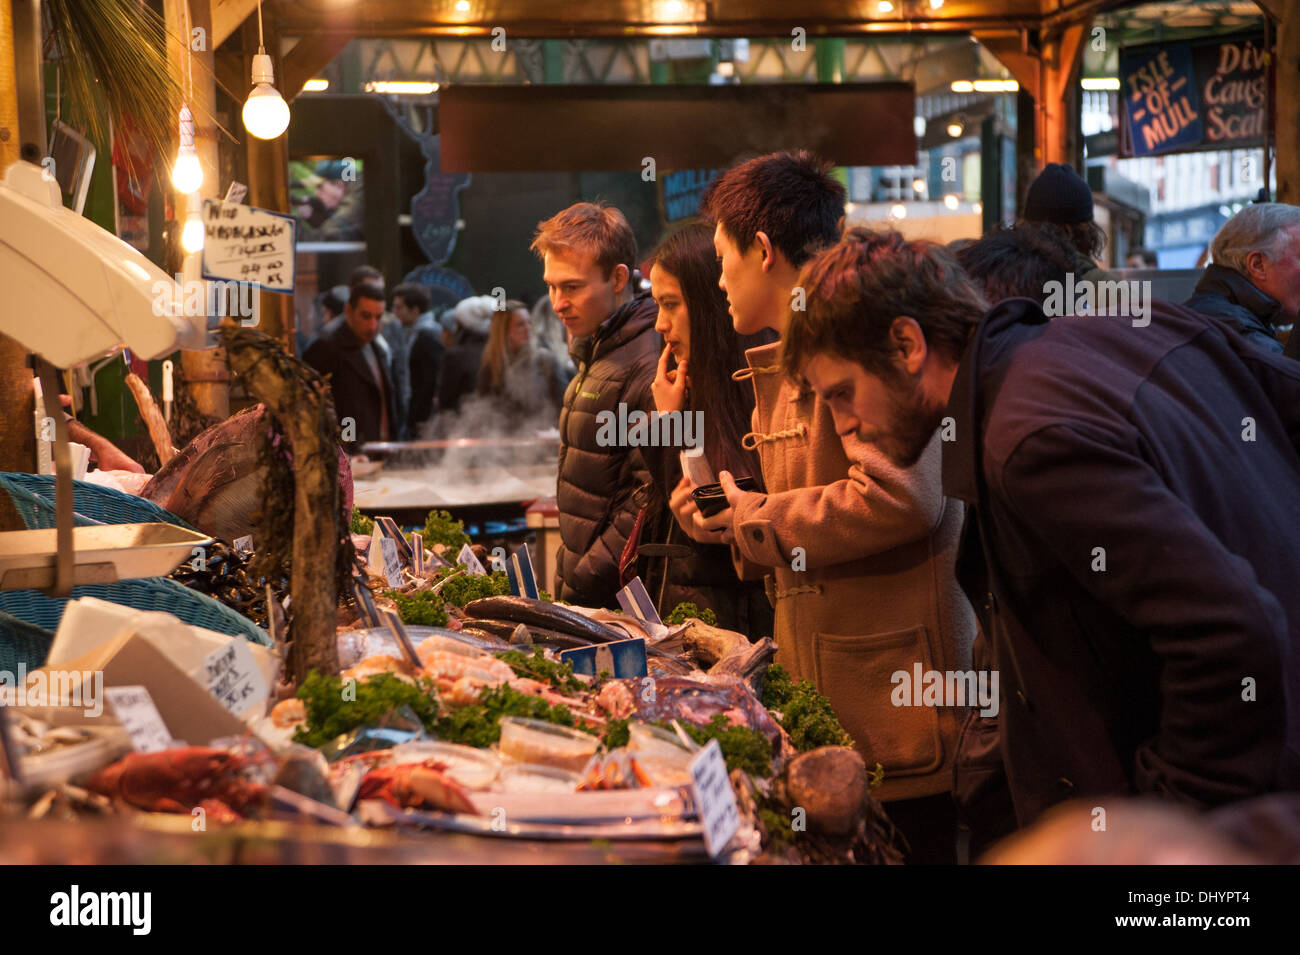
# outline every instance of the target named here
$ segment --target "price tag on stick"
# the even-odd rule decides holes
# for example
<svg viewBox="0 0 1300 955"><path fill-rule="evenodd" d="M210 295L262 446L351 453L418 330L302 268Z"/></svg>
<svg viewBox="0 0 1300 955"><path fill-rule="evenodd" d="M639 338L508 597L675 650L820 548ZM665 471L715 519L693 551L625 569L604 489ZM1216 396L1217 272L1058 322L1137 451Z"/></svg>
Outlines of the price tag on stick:
<svg viewBox="0 0 1300 955"><path fill-rule="evenodd" d="M371 593L367 584L354 578L350 581L353 589L353 593L361 616L370 627L379 627L384 625L378 613Z"/></svg>
<svg viewBox="0 0 1300 955"><path fill-rule="evenodd" d="M644 623L651 623L662 626L662 621L641 579L637 576L625 587L621 589L617 595L618 602L625 612Z"/></svg>
<svg viewBox="0 0 1300 955"><path fill-rule="evenodd" d="M136 752L149 753L169 749L172 738L147 689L142 686L118 686L104 689L104 694L118 721L126 731Z"/></svg>
<svg viewBox="0 0 1300 955"><path fill-rule="evenodd" d="M229 643L205 657L203 675L210 693L231 712L238 715L267 699L269 691L265 678L259 669L245 638L236 635Z"/></svg>
<svg viewBox="0 0 1300 955"><path fill-rule="evenodd" d="M716 858L725 848L738 829L740 820L735 798L723 756L717 739L712 739L692 760L689 767L695 792L698 812L704 832L706 848L710 856Z"/></svg>
<svg viewBox="0 0 1300 955"><path fill-rule="evenodd" d="M410 545L396 523L391 517L380 516L375 518L376 524L386 536L392 539L396 544L400 558L404 563L409 564L413 561L413 553Z"/></svg>
<svg viewBox="0 0 1300 955"><path fill-rule="evenodd" d="M466 567L469 574L476 576L486 576L487 572L468 544L464 544L456 557L458 563L463 563Z"/></svg>
<svg viewBox="0 0 1300 955"><path fill-rule="evenodd" d="M537 599L539 595L528 547L526 543L508 557L506 571L513 595Z"/></svg>
<svg viewBox="0 0 1300 955"><path fill-rule="evenodd" d="M425 572L424 549L420 532L416 531L411 534L410 544L412 552L412 569L414 574L418 577L423 577Z"/></svg>
<svg viewBox="0 0 1300 955"><path fill-rule="evenodd" d="M411 664L417 668L421 667L421 663L411 639L399 615L392 611L384 610L383 615L384 623L394 635L400 648Z"/></svg>
<svg viewBox="0 0 1300 955"><path fill-rule="evenodd" d="M390 587L400 589L403 583L402 572L403 565L396 542L392 538L384 537L380 543L385 577Z"/></svg>

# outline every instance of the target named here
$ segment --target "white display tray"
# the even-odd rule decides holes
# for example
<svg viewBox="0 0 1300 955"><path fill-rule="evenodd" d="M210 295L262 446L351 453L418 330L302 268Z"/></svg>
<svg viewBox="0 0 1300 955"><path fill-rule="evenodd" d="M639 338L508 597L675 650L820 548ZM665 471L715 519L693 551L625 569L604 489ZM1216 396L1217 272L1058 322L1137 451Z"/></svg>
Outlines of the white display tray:
<svg viewBox="0 0 1300 955"><path fill-rule="evenodd" d="M165 576L193 554L193 549L214 542L212 537L168 523L137 523L133 524L80 526L72 528L75 558L73 585L114 582L124 579ZM57 546L57 529L51 528L0 533L0 589L44 589L54 586Z"/></svg>

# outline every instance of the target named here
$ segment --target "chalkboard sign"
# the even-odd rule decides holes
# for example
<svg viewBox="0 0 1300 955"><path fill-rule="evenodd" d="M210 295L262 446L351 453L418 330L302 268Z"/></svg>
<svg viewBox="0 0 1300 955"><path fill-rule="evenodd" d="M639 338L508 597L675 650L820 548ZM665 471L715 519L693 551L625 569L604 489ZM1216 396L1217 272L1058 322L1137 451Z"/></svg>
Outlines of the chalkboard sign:
<svg viewBox="0 0 1300 955"><path fill-rule="evenodd" d="M271 291L293 293L295 277L295 242L296 222L291 216L219 200L205 200L203 208L204 244L202 260L203 279L250 283Z"/></svg>
<svg viewBox="0 0 1300 955"><path fill-rule="evenodd" d="M1120 154L1129 158L1190 150L1247 148L1261 145L1267 117L1269 56L1261 34L1246 33L1206 40L1125 48L1120 52L1121 107L1123 118Z"/></svg>

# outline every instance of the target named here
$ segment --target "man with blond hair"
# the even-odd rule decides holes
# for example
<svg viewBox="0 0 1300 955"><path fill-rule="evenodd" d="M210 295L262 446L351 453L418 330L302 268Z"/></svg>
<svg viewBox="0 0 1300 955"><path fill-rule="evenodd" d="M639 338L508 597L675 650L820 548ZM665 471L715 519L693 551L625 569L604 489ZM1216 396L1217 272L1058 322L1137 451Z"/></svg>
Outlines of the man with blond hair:
<svg viewBox="0 0 1300 955"><path fill-rule="evenodd" d="M651 480L641 452L620 433L610 440L609 429L599 427L598 415L626 421L633 411L653 412L651 388L662 343L654 328L657 312L653 299L640 288L636 239L624 215L616 208L585 202L573 205L540 224L531 248L542 260L550 302L567 331L577 373L567 388L559 421L561 440L557 494L561 540L556 562L558 599L586 606L613 606L620 586L620 559L634 528L639 507L633 500L634 491Z"/></svg>
<svg viewBox="0 0 1300 955"><path fill-rule="evenodd" d="M1223 225L1209 248L1214 262L1207 267L1186 307L1223 321L1259 349L1280 354L1284 348L1276 336L1275 326L1293 324L1300 309L1300 208L1282 203L1255 203L1244 208Z"/></svg>

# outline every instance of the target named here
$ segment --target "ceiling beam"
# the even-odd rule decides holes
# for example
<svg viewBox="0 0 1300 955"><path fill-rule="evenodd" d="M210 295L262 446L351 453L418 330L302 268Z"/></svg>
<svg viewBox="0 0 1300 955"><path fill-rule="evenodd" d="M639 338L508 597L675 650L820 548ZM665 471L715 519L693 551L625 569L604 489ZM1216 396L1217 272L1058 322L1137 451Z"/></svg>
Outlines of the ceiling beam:
<svg viewBox="0 0 1300 955"><path fill-rule="evenodd" d="M301 91L305 83L327 66L341 51L352 37L344 34L305 35L283 58L282 73L283 80L279 88L286 102L291 102Z"/></svg>
<svg viewBox="0 0 1300 955"><path fill-rule="evenodd" d="M1037 101L1039 97L1040 63L1039 56L1028 48L1028 36L1025 32L1019 35L995 34L980 31L973 34L974 38L1002 64L1025 91Z"/></svg>
<svg viewBox="0 0 1300 955"><path fill-rule="evenodd" d="M211 48L215 50L221 46L257 8L258 0L211 0L212 34Z"/></svg>

